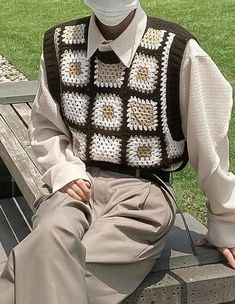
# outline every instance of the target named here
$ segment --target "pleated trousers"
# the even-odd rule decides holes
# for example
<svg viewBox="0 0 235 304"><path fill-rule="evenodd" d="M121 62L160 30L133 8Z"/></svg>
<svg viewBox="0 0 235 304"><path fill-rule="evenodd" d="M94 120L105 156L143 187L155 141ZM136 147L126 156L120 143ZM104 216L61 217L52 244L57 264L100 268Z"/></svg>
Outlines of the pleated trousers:
<svg viewBox="0 0 235 304"><path fill-rule="evenodd" d="M40 197L35 203L39 206L33 218L33 231L19 244L11 252L0 279L0 304L116 304L120 303L133 292L149 273L164 248L166 236L175 220L176 208L170 197L159 186L148 180L93 167L86 169L91 181L91 191L92 195L89 203L84 203L58 191L54 193Z"/></svg>

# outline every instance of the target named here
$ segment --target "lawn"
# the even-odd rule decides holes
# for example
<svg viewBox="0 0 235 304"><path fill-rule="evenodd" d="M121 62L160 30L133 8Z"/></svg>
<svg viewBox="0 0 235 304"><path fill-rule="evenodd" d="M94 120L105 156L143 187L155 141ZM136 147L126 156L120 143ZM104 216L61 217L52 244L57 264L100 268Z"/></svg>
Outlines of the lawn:
<svg viewBox="0 0 235 304"><path fill-rule="evenodd" d="M89 14L89 11L84 5L82 0L69 0L65 1L59 0L1 0L0 7L0 54L4 55L14 65L31 79L37 78L39 60L42 48L42 40L44 31L55 24L59 23L66 20L75 19L83 16ZM201 45L210 55L230 82L235 88L235 61L234 57L235 41L234 35L235 29L235 8L234 1L228 0L199 0L195 1L191 0L167 0L163 1L151 0L143 0L142 4L148 14L173 21L179 23L185 27L196 36ZM205 223L205 199L200 192L197 186L195 175L189 166L183 172L175 175L174 184L177 191L177 198L183 210L187 210L201 221ZM231 123L230 133L231 169L235 172L235 112L233 112Z"/></svg>

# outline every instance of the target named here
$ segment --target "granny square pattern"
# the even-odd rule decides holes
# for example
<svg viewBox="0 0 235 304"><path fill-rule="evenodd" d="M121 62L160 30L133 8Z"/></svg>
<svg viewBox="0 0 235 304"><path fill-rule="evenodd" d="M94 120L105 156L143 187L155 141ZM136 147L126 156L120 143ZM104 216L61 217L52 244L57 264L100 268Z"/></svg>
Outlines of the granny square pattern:
<svg viewBox="0 0 235 304"><path fill-rule="evenodd" d="M121 157L121 139L113 136L106 136L99 134L95 133L92 138L90 150L90 156L92 160L99 160L107 162L120 163Z"/></svg>
<svg viewBox="0 0 235 304"><path fill-rule="evenodd" d="M145 99L141 99L134 96L133 98L133 96L129 99L128 103L127 114L127 120L128 124L127 125L130 130L144 130L155 131L158 125L157 112L157 102L152 100Z"/></svg>
<svg viewBox="0 0 235 304"><path fill-rule="evenodd" d="M74 92L64 92L62 95L62 108L65 116L67 120L71 121L71 122L79 125L83 125L86 123L88 112L89 101L89 97L85 94L78 93Z"/></svg>
<svg viewBox="0 0 235 304"><path fill-rule="evenodd" d="M143 53L140 53L135 55L130 73L129 81L129 85L133 90L145 93L151 93L155 90L158 78L158 70L159 68L158 61L154 56L142 54Z"/></svg>
<svg viewBox="0 0 235 304"><path fill-rule="evenodd" d="M65 28L62 34L62 42L69 45L74 44L84 44L85 42L85 29L86 25L84 24L78 24L80 25L70 26L65 26Z"/></svg>
<svg viewBox="0 0 235 304"><path fill-rule="evenodd" d="M121 62L116 64L106 64L96 58L95 61L95 72L94 79L95 77L95 82L94 82L97 87L116 88L120 88L123 84L125 71L125 67Z"/></svg>
<svg viewBox="0 0 235 304"><path fill-rule="evenodd" d="M152 137L138 136L131 136L128 141L127 148L127 161L130 166L145 167L150 167L154 164L160 164L162 157L160 139L156 136Z"/></svg>
<svg viewBox="0 0 235 304"><path fill-rule="evenodd" d="M71 50L65 50L61 58L61 77L62 81L65 85L72 86L81 87L85 86L89 82L90 70L90 64L88 60L86 58L86 52L82 50L81 51Z"/></svg>
<svg viewBox="0 0 235 304"><path fill-rule="evenodd" d="M102 94L97 94L94 104L92 117L93 123L96 127L107 130L119 130L122 124L123 110L123 108L122 99L118 96L114 94L107 94L109 93L104 94L100 93Z"/></svg>

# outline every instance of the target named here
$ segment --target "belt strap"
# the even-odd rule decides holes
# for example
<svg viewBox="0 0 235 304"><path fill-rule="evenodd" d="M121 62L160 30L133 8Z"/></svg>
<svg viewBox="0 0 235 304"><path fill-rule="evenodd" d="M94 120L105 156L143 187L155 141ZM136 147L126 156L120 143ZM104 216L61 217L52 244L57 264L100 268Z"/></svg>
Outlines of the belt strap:
<svg viewBox="0 0 235 304"><path fill-rule="evenodd" d="M92 166L95 166L100 168L101 169L125 174L133 176L139 178L143 178L147 179L151 181L155 181L154 180L153 174L154 174L160 177L164 182L169 183L170 181L170 172L157 169L139 168L129 167L111 163L103 163L101 164L97 162L97 164L92 163Z"/></svg>
<svg viewBox="0 0 235 304"><path fill-rule="evenodd" d="M175 198L170 191L168 187L162 179L158 176L154 174L153 175L155 179L155 182L166 191L173 200L177 207L178 211L180 214L182 218L186 231L186 233L188 237L192 251L195 257L197 258L197 253L196 248L195 246L191 235L185 218L182 212L179 207L177 202Z"/></svg>

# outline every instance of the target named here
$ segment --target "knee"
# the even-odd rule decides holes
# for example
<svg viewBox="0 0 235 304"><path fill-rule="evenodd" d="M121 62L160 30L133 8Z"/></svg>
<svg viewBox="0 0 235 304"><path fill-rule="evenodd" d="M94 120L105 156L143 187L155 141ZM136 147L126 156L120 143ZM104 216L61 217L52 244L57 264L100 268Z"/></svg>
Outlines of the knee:
<svg viewBox="0 0 235 304"><path fill-rule="evenodd" d="M60 244L69 250L73 248L81 240L84 233L84 229L79 221L75 222L72 218L67 217L65 213L59 212L52 215L45 216L41 219L33 232L38 235L38 241L43 247L48 246L53 247L52 244Z"/></svg>

